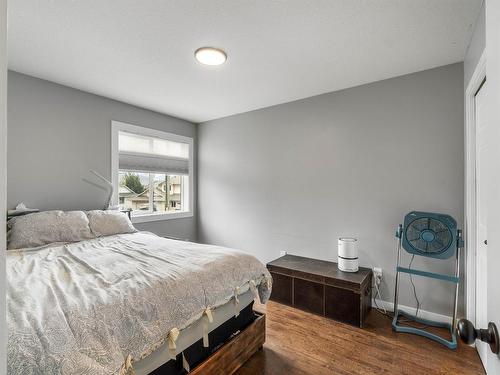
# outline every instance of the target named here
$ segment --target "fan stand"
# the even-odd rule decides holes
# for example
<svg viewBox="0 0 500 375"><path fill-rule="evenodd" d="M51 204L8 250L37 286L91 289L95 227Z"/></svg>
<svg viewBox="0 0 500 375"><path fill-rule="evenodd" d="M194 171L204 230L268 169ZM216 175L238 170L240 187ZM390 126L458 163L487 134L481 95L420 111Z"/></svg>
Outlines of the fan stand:
<svg viewBox="0 0 500 375"><path fill-rule="evenodd" d="M460 249L462 245L461 234L460 230L457 231L457 246L455 268L454 276L429 272L402 267L400 266L402 234L402 225L400 225L396 233L397 241L397 262L394 307L394 315L392 323L392 327L394 331L419 335L430 339L440 343L451 349L457 349L456 328L457 311L458 301L460 263L459 265L460 253ZM398 309L398 294L399 274L404 273L450 282L455 284L454 308L452 322L451 323L440 322L416 317L403 311ZM452 338L449 340L423 329L401 325L398 321L400 316L404 317L409 320L429 326L448 329Z"/></svg>

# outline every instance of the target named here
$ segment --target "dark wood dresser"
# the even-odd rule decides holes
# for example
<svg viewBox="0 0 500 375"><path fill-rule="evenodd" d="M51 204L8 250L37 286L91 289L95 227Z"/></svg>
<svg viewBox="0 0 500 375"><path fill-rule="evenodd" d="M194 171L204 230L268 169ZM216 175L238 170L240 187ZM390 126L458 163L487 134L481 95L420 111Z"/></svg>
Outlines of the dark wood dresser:
<svg viewBox="0 0 500 375"><path fill-rule="evenodd" d="M364 320L371 309L372 291L371 293L372 269L360 267L357 273L342 272L338 270L337 263L291 255L287 254L267 264L268 269L273 277L273 284L271 300L321 315L362 328Z"/></svg>

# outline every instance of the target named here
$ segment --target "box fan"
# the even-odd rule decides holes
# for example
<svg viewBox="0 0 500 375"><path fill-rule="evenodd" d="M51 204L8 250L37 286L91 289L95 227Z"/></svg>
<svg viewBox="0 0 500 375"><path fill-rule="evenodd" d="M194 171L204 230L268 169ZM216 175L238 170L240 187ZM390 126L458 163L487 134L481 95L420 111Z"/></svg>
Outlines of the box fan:
<svg viewBox="0 0 500 375"><path fill-rule="evenodd" d="M405 216L403 225L399 225L396 233L397 241L397 262L394 307L394 315L392 325L394 331L420 335L436 341L452 349L457 348L456 331L457 305L458 301L460 258L460 250L463 246L461 231L457 229L457 223L451 216L443 214L413 211ZM454 284L454 309L451 324L420 318L398 309L398 290L400 273L436 279ZM401 248L413 256L419 256L439 260L444 260L455 256L455 270L454 275L441 274L400 266L401 256ZM401 325L398 320L401 316L405 318L428 326L445 328L449 330L451 336L449 340L423 329L414 327Z"/></svg>

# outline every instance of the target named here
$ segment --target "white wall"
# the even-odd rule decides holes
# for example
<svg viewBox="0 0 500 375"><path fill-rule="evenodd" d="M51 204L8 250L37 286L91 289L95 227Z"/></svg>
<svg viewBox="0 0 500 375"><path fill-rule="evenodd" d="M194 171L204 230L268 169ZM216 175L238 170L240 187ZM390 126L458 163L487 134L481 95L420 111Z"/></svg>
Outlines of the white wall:
<svg viewBox="0 0 500 375"><path fill-rule="evenodd" d="M461 63L447 66L229 117L200 124L198 129L199 155L199 239L204 242L225 245L249 251L265 262L278 257L281 250L316 258L335 260L337 237L354 235L360 239L360 261L363 266L381 266L385 273L382 291L384 300L392 300L395 275L394 231L407 212L417 210L450 213L463 228L463 67ZM453 301L452 286L446 283L414 278L423 308L433 312L451 315ZM401 303L407 305L414 304L406 276L403 280ZM452 272L452 262L436 261L428 265L433 271Z"/></svg>
<svg viewBox="0 0 500 375"><path fill-rule="evenodd" d="M8 207L12 208L19 202L23 201L30 206L44 210L51 209L76 210L102 208L106 200L105 192L87 183L83 179L97 181L88 169L94 169L109 178L111 174L111 120L116 120L196 138L196 125L189 122L74 89L11 71L8 76L8 119L10 126L8 138L9 147L8 156ZM135 225L140 229L196 240L196 219L191 217ZM196 200L194 209L196 213Z"/></svg>
<svg viewBox="0 0 500 375"><path fill-rule="evenodd" d="M7 167L6 163L7 153L7 51L7 0L0 0L0 374L6 374L6 345L7 343L5 306L5 254L6 234L5 230L6 226L5 222L6 204L6 193Z"/></svg>

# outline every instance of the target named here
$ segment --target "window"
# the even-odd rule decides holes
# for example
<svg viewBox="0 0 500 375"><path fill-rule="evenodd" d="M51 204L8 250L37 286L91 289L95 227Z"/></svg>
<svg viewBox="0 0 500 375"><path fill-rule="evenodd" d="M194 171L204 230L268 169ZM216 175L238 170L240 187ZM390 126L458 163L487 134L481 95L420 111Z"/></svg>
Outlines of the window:
<svg viewBox="0 0 500 375"><path fill-rule="evenodd" d="M130 209L133 222L142 222L192 216L193 178L193 139L173 134L113 121L112 126L112 176L115 189L114 203L119 205L120 209Z"/></svg>

